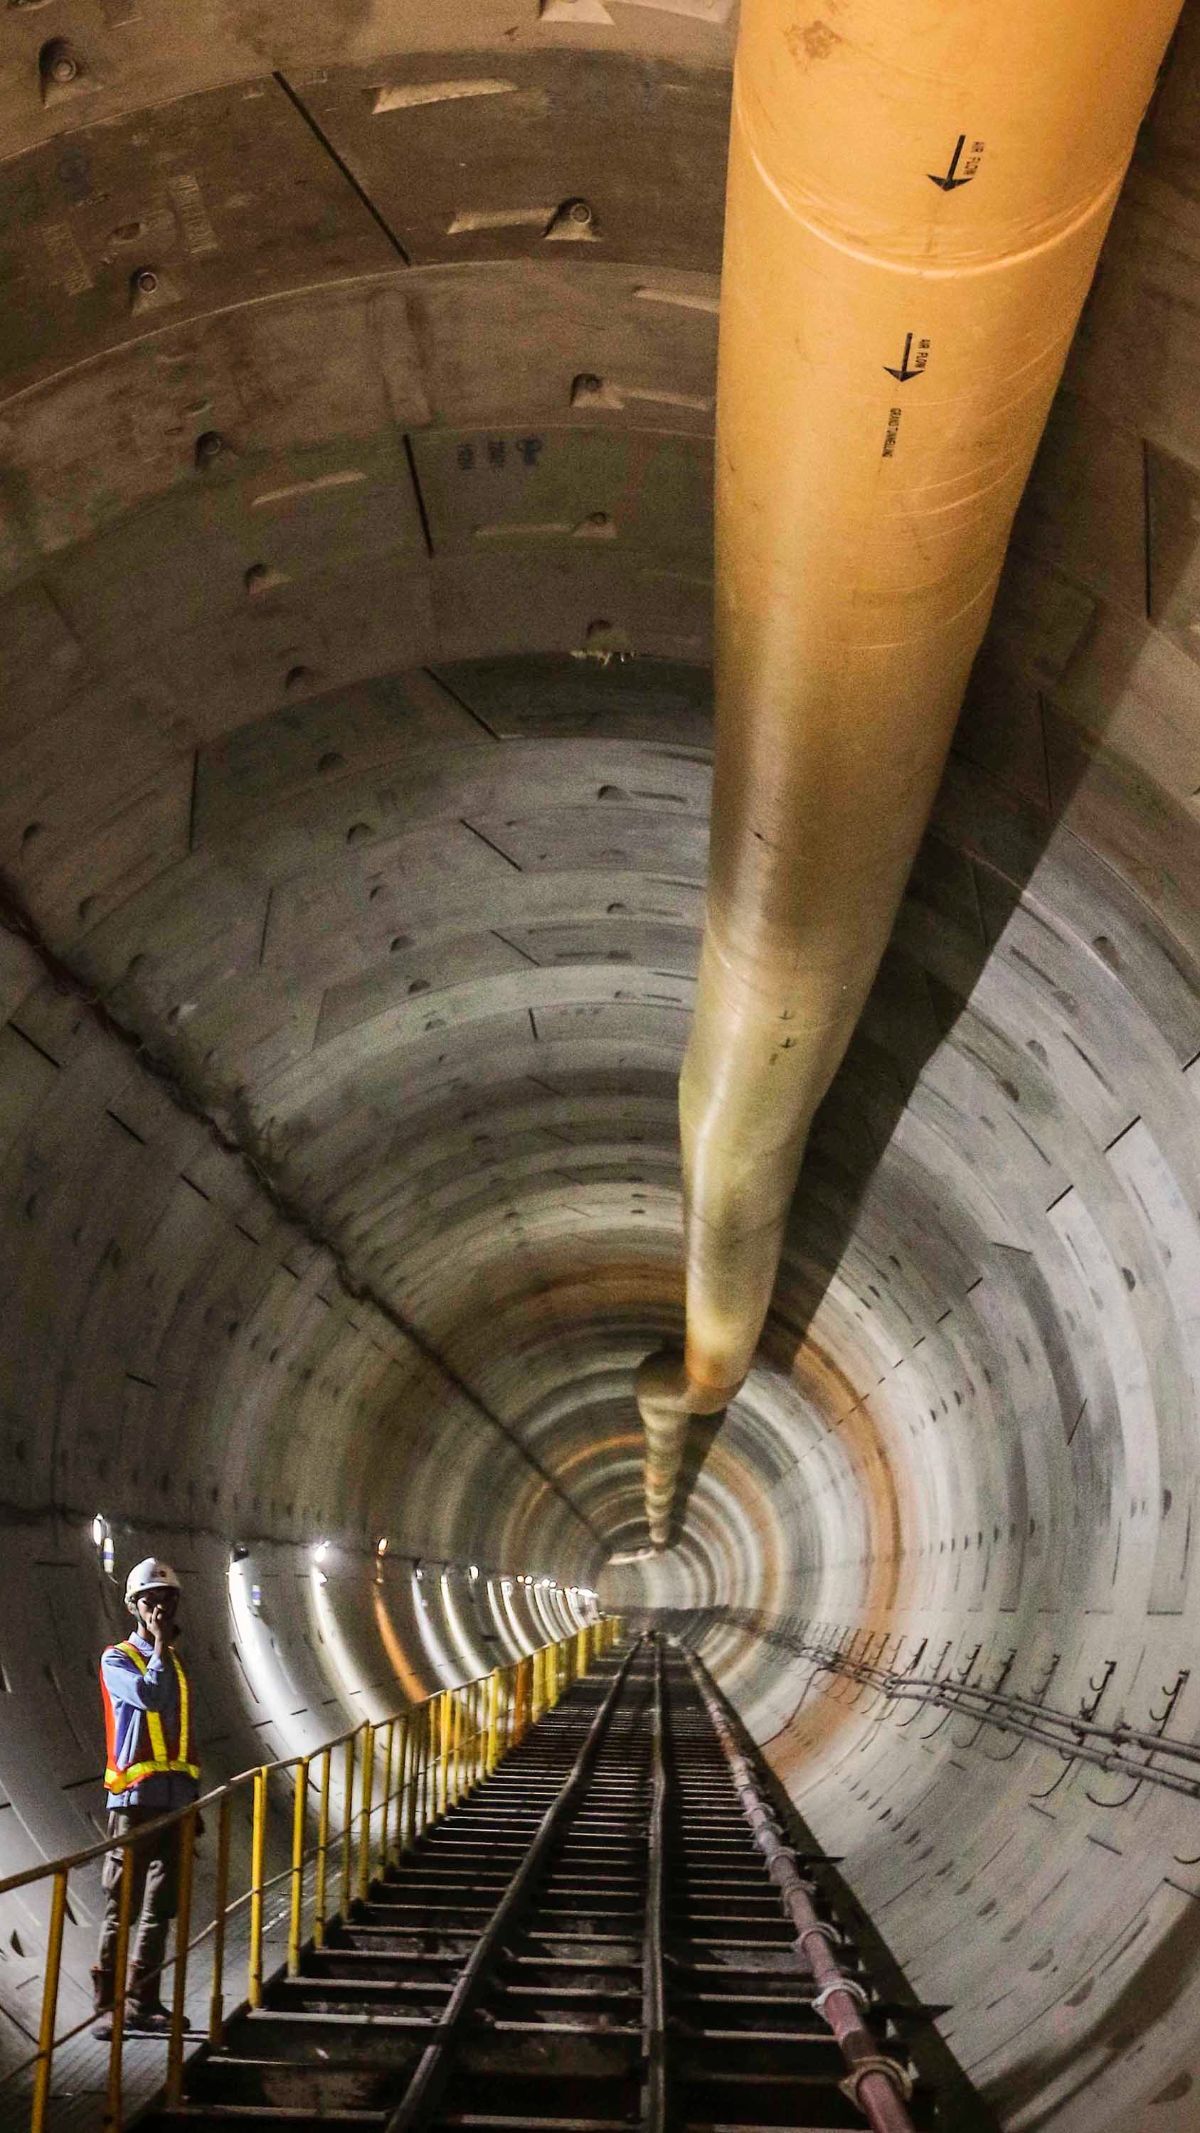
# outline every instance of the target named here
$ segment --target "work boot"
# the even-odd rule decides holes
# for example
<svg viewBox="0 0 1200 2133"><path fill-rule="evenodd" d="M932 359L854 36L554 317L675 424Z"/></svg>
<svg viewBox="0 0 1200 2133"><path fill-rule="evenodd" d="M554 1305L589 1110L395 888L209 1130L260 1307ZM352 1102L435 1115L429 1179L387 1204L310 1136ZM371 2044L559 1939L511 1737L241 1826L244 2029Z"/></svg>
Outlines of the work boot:
<svg viewBox="0 0 1200 2133"><path fill-rule="evenodd" d="M112 2012L115 1988L115 1977L112 1969L102 1964L92 1966L91 1975L93 1991L93 2013L92 2034L99 2039L110 2039L112 2032Z"/></svg>
<svg viewBox="0 0 1200 2133"><path fill-rule="evenodd" d="M132 1966L129 1975L124 2027L127 2032L134 2035L163 2035L170 2029L171 2014L159 1997L160 1974L159 1970L143 1971L137 1966Z"/></svg>

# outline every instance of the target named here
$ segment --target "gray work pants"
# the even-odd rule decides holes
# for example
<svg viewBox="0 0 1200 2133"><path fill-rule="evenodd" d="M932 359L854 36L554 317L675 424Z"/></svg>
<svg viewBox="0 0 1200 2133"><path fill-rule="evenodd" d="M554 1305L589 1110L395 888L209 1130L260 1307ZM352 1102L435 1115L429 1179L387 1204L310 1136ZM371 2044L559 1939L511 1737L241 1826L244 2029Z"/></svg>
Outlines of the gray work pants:
<svg viewBox="0 0 1200 2133"><path fill-rule="evenodd" d="M180 1824L176 1823L132 1846L130 1968L136 1979L140 1997L152 1999L157 1995L170 1922L176 1916L179 1872ZM123 1851L117 1849L106 1856L102 1872L105 1905L98 1954L98 1967L108 1974L115 1972ZM112 1839L160 1818L160 1811L135 1808L108 1813L107 1834Z"/></svg>

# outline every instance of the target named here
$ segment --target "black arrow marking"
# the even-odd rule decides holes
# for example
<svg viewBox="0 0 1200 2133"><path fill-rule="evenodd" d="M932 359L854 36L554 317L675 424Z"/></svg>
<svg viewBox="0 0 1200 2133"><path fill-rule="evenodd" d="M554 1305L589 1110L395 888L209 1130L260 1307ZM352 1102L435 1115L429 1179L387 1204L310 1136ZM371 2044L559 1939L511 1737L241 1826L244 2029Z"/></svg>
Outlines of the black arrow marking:
<svg viewBox="0 0 1200 2133"><path fill-rule="evenodd" d="M966 139L965 134L959 136L946 176L927 174L932 182L946 193L972 182L974 172L960 178L956 174L965 147Z"/></svg>
<svg viewBox="0 0 1200 2133"><path fill-rule="evenodd" d="M925 364L923 360L910 366L909 359L912 349L914 334L910 331L906 336L904 352L901 367L884 366L886 372L903 384L923 371Z"/></svg>

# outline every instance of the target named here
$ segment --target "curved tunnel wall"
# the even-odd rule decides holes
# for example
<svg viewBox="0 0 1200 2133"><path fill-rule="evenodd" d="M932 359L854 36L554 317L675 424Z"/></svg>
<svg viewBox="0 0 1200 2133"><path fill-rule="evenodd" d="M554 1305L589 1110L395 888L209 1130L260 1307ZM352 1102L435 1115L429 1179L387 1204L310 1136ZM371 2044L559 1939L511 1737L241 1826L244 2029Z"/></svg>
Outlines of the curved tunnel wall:
<svg viewBox="0 0 1200 2133"><path fill-rule="evenodd" d="M186 25L84 0L10 9L0 24L7 303L0 407L0 864L4 878L2 1711L3 1865L80 1842L96 1809L95 1649L120 1621L87 1530L111 1520L123 1566L165 1546L187 1574L214 1775L432 1684L454 1634L440 1596L441 1564L595 1586L608 1551L636 1558L644 1540L635 1363L681 1323L676 1082L694 983L707 824L709 453L729 45L727 10L525 1L381 10L190 10ZM1186 17L1130 178L1014 543L996 618L894 941L842 1076L818 1121L760 1365L703 1448L678 1551L602 1573L612 1602L679 1610L968 2065L1013 2125L1183 2131L1196 2111L1199 1806L1144 1785L1124 1806L1115 1781L933 1710L913 1724L845 1675L817 1676L796 1647L837 1644L918 1675L950 1674L1143 1726L1188 1671L1168 1718L1188 1738L1197 1722L1192 1620L1198 1057L1196 12ZM27 1914L4 1921L4 2005L27 2027L39 1945ZM432 1636L417 1619L412 1559L437 1567Z"/></svg>

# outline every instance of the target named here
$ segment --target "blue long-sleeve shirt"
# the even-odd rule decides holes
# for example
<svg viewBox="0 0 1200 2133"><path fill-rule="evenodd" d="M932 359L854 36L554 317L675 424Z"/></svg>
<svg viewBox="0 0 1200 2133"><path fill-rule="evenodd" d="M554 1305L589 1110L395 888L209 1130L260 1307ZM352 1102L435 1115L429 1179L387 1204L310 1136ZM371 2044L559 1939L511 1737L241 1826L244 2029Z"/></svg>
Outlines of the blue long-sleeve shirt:
<svg viewBox="0 0 1200 2133"><path fill-rule="evenodd" d="M161 1717L169 1740L179 1737L180 1705L178 1677L170 1653L156 1657L153 1642L135 1629L127 1640L142 1654L147 1663L144 1676L126 1652L116 1645L105 1650L100 1661L104 1683L113 1707L118 1763L128 1764L135 1730L142 1712L155 1712ZM198 1782L183 1772L155 1773L124 1791L106 1794L110 1812L135 1806L165 1813L183 1806L198 1796Z"/></svg>

